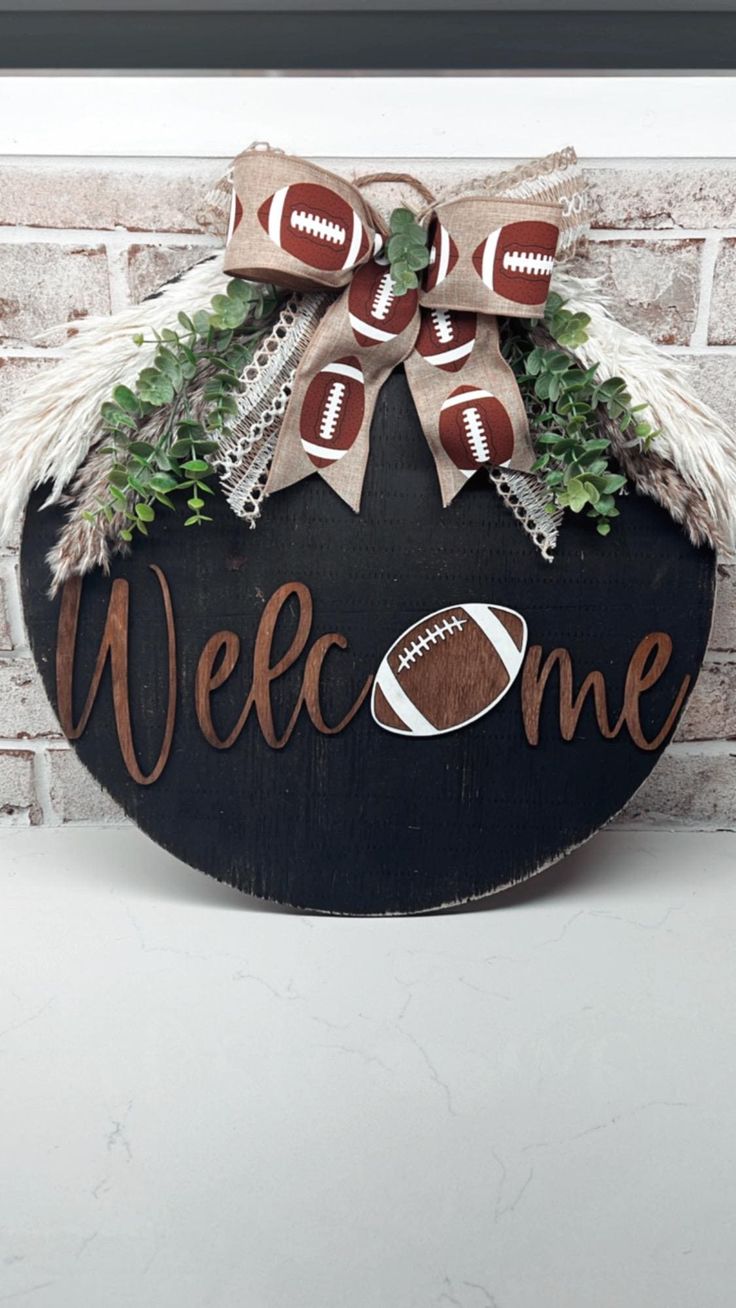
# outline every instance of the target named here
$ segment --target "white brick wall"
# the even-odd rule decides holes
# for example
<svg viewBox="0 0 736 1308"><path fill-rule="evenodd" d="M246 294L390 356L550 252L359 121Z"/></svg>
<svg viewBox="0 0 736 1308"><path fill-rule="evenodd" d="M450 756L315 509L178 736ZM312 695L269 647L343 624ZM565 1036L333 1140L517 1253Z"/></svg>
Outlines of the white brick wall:
<svg viewBox="0 0 736 1308"><path fill-rule="evenodd" d="M0 157L0 412L8 407L29 376L52 365L60 335L41 347L34 337L64 319L116 308L141 298L165 277L194 261L213 241L196 219L203 195L221 170L221 159L69 159ZM604 276L621 317L683 358L701 395L729 419L736 413L736 161L660 161L653 167L632 159L591 166L590 176L598 207L590 267ZM22 623L16 573L17 543L0 553L0 824L117 821L120 812L85 773L61 738L30 658ZM721 564L716 616L707 661L674 745L622 817L627 823L708 828L736 828L736 572ZM475 159L448 164L435 160L401 161L401 170L418 171L436 191L452 179L481 174L484 161ZM376 171L393 165L391 160L324 160L330 167ZM383 192L382 200L390 205L396 197Z"/></svg>

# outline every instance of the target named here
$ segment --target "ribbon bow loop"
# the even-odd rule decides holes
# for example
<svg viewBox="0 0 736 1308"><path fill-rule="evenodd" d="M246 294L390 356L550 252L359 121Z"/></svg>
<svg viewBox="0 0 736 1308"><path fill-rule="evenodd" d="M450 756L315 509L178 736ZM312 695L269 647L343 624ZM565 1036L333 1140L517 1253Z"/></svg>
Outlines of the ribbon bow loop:
<svg viewBox="0 0 736 1308"><path fill-rule="evenodd" d="M528 472L534 460L525 411L513 372L501 356L497 316L535 317L542 314L549 290L561 219L560 205L473 195L435 204L429 217L429 261L421 289L397 296L383 248L386 226L354 185L316 165L278 153L254 151L238 156L233 165L233 201L224 270L230 274L300 290L327 288L343 290L325 314L297 370L266 489L269 494L316 472L357 512L368 458L371 419L380 388L391 371L403 362L423 431L435 462L443 505L448 504L480 467L505 466Z"/></svg>

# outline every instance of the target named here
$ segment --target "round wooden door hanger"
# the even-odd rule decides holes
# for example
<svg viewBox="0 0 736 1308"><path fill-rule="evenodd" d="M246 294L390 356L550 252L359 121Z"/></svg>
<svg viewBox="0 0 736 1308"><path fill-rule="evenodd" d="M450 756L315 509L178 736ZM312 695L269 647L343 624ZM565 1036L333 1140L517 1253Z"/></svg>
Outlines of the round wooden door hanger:
<svg viewBox="0 0 736 1308"><path fill-rule="evenodd" d="M695 550L662 510L634 494L623 499L614 532L606 540L568 514L553 565L544 562L482 475L473 479L446 511L440 508L431 460L401 373L384 386L375 417L362 512L357 516L316 476L271 498L254 532L219 499L207 530L184 529L173 513L107 577L97 572L49 601L46 556L62 519L58 509L39 512L43 491L30 503L21 554L25 612L35 657L61 722L85 765L147 834L186 862L259 897L303 908L343 914L410 913L469 901L528 877L589 837L623 807L650 771L677 724L705 651L713 602L714 560L710 550Z"/></svg>

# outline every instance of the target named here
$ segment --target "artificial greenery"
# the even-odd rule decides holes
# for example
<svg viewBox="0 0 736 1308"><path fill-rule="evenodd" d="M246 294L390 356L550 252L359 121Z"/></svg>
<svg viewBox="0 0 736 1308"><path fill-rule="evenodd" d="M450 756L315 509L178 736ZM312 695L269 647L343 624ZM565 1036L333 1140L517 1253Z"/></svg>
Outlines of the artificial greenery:
<svg viewBox="0 0 736 1308"><path fill-rule="evenodd" d="M241 376L272 318L280 296L272 286L231 279L224 294L214 296L210 312L199 310L191 318L183 312L178 315L179 330L167 329L153 334L156 351L152 365L142 370L133 389L119 384L101 410L102 421L113 442L105 450L113 457L108 482L109 500L100 504L98 514L109 522L122 513L127 523L118 534L127 542L132 541L134 530L146 535L160 505L175 509L174 496L185 495L189 513L184 524L190 526L212 521L204 512L206 495L214 493L209 483L215 472L210 460L237 410L235 395L242 387ZM142 425L156 409L169 410L156 441L143 439ZM195 419L188 398L189 387L204 377L203 410ZM133 338L137 345L145 344L143 334ZM89 521L96 521L95 514L84 514Z"/></svg>
<svg viewBox="0 0 736 1308"><path fill-rule="evenodd" d="M602 410L635 442L647 449L658 432L640 415L647 405L635 405L622 378L598 379L598 364L583 369L569 353L587 340L588 314L568 312L560 295L549 294L543 322L559 349L533 345L529 333L533 323L510 319L503 351L515 372L529 417L533 436L542 452L533 466L552 493L551 511L560 508L579 513L585 510L602 536L610 534L612 520L620 515L614 499L626 486L627 477L610 467L611 444L601 429L599 418Z"/></svg>
<svg viewBox="0 0 736 1308"><path fill-rule="evenodd" d="M237 411L236 395L243 387L242 374L272 322L281 295L274 287L230 280L224 293L213 298L210 310L178 315L179 330L164 329L147 342L142 334L134 337L136 344L157 346L151 366L143 369L133 387L118 385L100 415L112 442L103 451L110 454L109 497L88 520L125 518L120 537L130 543L136 530L146 536L160 506L175 510L175 497L186 496L188 527L212 521L204 511L215 471L211 460ZM646 405L635 405L622 378L598 379L598 365L582 368L571 353L588 339L589 316L567 310L561 297L552 292L547 301L543 323L556 346L534 345L530 334L536 323L519 319L506 321L503 351L515 373L540 453L534 466L552 493L551 511L566 507L575 513L586 511L603 537L619 513L614 500L626 485L626 477L611 467L611 443L599 424L602 411L645 450L658 433L640 414ZM417 274L428 262L426 234L407 209L393 212L387 252L397 295L419 285ZM145 422L157 410L164 410L155 439L145 440ZM195 417L188 396L194 381L203 382L202 402Z"/></svg>
<svg viewBox="0 0 736 1308"><path fill-rule="evenodd" d="M428 238L427 231L418 223L411 211L405 208L397 208L392 213L390 219L390 233L386 248L395 295L402 296L409 290L418 288L419 283L418 273L429 264Z"/></svg>

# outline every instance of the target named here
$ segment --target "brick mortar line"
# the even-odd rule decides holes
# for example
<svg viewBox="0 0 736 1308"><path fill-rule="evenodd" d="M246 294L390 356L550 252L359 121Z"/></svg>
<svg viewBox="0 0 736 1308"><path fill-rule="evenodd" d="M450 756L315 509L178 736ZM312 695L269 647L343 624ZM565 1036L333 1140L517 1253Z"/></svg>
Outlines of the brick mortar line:
<svg viewBox="0 0 736 1308"><path fill-rule="evenodd" d="M50 750L54 752L71 752L71 744L63 737L37 736L32 738L14 737L0 738L0 755L17 751L32 753Z"/></svg>
<svg viewBox="0 0 736 1308"><path fill-rule="evenodd" d="M12 651L3 651L3 653L14 653L20 650L28 650L28 642L24 624L20 594L17 557L10 556L0 559L0 576L2 580L11 639L13 647Z"/></svg>
<svg viewBox="0 0 736 1308"><path fill-rule="evenodd" d="M736 825L725 825L717 819L708 820L701 818L695 820L683 817L669 816L662 814L654 818L644 817L640 819L634 819L621 816L613 819L605 829L623 833L648 831L658 833L674 834L684 832L699 834L731 833L736 829Z"/></svg>
<svg viewBox="0 0 736 1308"><path fill-rule="evenodd" d="M673 344L660 344L657 348L670 354L685 357L690 356L695 358L710 357L722 357L727 359L736 357L736 345L712 345L707 344L700 346Z"/></svg>
<svg viewBox="0 0 736 1308"><path fill-rule="evenodd" d="M36 800L41 813L41 825L48 827L57 827L62 825L62 819L55 809L52 798L52 790L50 761L46 749L34 752L32 771Z"/></svg>
<svg viewBox="0 0 736 1308"><path fill-rule="evenodd" d="M660 229L648 228L622 228L592 228L589 234L590 242L635 240L648 241L664 240L670 242L685 240L736 239L736 228L681 228L669 227Z"/></svg>
<svg viewBox="0 0 736 1308"><path fill-rule="evenodd" d="M193 245L208 249L222 247L222 239L209 233L172 231L166 229L138 231L119 226L113 229L11 226L0 226L0 245L16 246L36 243L102 245L109 244L124 248L138 244L152 245L165 244L180 246ZM589 237L592 242L637 240L650 241L704 240L712 236L725 239L736 239L736 226L718 228L699 228L679 227L651 228L597 227L590 230Z"/></svg>
<svg viewBox="0 0 736 1308"><path fill-rule="evenodd" d="M720 238L712 234L705 239L701 253L698 306L691 339L693 345L704 347L708 344L712 293L713 289L716 263L720 247Z"/></svg>
<svg viewBox="0 0 736 1308"><path fill-rule="evenodd" d="M36 243L63 245L112 245L124 248L135 244L153 245L164 244L180 246L194 245L206 249L222 247L222 239L209 234L198 232L188 233L147 230L135 231L122 227L110 229L92 229L27 227L22 225L0 226L0 245L11 246L23 246Z"/></svg>
<svg viewBox="0 0 736 1308"><path fill-rule="evenodd" d="M110 309L112 315L130 306L131 301L127 262L125 257L130 247L121 247L119 243L105 241L105 248L107 259L108 283L110 298Z"/></svg>
<svg viewBox="0 0 736 1308"><path fill-rule="evenodd" d="M176 169L201 165L226 167L230 161L230 155L203 154L192 155L180 154L142 155L138 154L20 154L2 153L0 157L0 167L37 168L40 172L83 166L100 169L141 167L155 172L163 168ZM581 168L640 170L669 171L673 169L713 168L719 170L733 169L736 165L733 156L583 156L578 158ZM349 166L366 162L416 163L428 166L448 163L446 156L414 155L395 156L384 153L378 156L361 154L353 156L328 154L308 157L323 164L331 161ZM485 164L506 168L524 160L521 156L479 156L462 156L451 162L451 166L474 167Z"/></svg>

